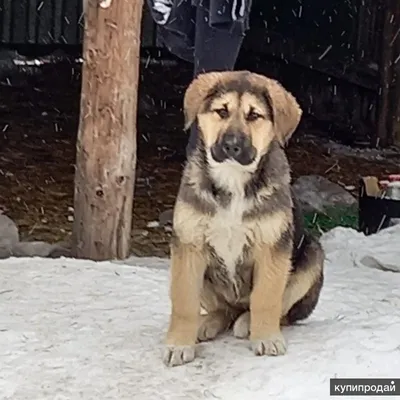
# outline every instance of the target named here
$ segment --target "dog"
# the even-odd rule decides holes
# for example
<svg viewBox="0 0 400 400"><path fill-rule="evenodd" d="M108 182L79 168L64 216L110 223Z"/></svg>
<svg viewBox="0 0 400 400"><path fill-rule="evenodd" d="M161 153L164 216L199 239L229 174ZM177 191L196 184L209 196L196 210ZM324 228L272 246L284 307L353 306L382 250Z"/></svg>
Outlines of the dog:
<svg viewBox="0 0 400 400"><path fill-rule="evenodd" d="M199 132L196 149L187 159L173 213L173 228L171 244L171 275L170 298L172 307L163 358L167 366L181 365L195 360L195 343L214 339L219 334L233 327L234 337L249 338L253 352L257 355L285 355L287 346L280 327L306 318L313 312L318 302L324 279L324 253L320 243L304 231L302 213L292 191L290 168L283 148L301 121L302 111L296 100L278 81L247 71L203 73L191 82L184 95L184 113L186 130L196 123Z"/></svg>

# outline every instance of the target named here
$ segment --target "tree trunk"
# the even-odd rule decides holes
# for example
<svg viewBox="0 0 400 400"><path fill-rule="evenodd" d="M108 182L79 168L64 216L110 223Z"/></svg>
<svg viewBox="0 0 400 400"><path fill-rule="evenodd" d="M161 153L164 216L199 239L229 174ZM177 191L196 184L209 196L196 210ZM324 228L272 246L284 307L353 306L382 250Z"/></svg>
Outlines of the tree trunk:
<svg viewBox="0 0 400 400"><path fill-rule="evenodd" d="M82 81L80 119L77 146L74 205L75 209L75 218L73 236L73 249L75 257L96 260L123 259L129 255L130 245L136 161L136 123L139 71L140 31L143 0L122 1L118 0L87 0L85 17L84 58Z"/></svg>
<svg viewBox="0 0 400 400"><path fill-rule="evenodd" d="M381 39L381 50L379 67L380 77L380 88L378 106L377 131L376 142L371 145L378 146L386 146L390 143L392 138L388 129L388 115L390 86L392 78L392 63L393 47L390 43L392 36L392 23L391 0L381 0L381 12L383 15L383 23Z"/></svg>

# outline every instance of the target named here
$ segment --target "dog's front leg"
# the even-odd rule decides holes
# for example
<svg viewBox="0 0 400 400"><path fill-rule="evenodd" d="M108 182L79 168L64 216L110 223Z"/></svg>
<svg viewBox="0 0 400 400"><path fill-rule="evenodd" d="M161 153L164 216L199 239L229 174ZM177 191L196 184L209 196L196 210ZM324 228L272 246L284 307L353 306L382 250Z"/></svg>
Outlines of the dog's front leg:
<svg viewBox="0 0 400 400"><path fill-rule="evenodd" d="M283 355L286 351L286 345L285 340L281 332L280 324L282 309L283 296L291 265L290 255L267 246L261 246L256 249L254 256L255 262L253 280L253 287L250 299L250 338L253 350L256 355Z"/></svg>
<svg viewBox="0 0 400 400"><path fill-rule="evenodd" d="M171 282L170 293L172 309L169 328L166 341L167 345L164 355L164 363L169 366L181 365L192 361L195 357L195 346L197 339L199 325L200 311L200 297L204 274L207 264L200 249L192 245L176 241L171 247Z"/></svg>

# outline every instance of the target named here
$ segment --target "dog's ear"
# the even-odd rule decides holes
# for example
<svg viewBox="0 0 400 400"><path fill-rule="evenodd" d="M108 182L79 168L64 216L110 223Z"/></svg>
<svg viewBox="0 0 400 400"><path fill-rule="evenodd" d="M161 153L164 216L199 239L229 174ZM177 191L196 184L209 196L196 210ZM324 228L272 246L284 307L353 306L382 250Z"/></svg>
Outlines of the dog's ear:
<svg viewBox="0 0 400 400"><path fill-rule="evenodd" d="M265 95L272 108L274 129L275 129L275 133L282 145L288 141L298 126L302 115L302 110L294 96L290 93L276 80L265 77L261 75L257 75L256 78L259 84L261 84L265 90Z"/></svg>
<svg viewBox="0 0 400 400"><path fill-rule="evenodd" d="M214 86L218 83L221 78L222 74L221 72L211 72L207 73L201 74L191 82L185 93L184 100L184 110L185 126L185 130L189 128L195 120L200 109L202 104L207 97Z"/></svg>

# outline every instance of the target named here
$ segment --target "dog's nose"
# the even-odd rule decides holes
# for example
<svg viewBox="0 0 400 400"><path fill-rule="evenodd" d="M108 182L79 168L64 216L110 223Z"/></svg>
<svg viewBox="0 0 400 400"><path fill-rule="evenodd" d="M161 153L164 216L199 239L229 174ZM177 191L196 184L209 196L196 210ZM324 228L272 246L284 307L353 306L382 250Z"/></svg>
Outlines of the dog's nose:
<svg viewBox="0 0 400 400"><path fill-rule="evenodd" d="M224 153L229 157L236 158L242 153L243 149L243 140L242 140L237 136L239 135L229 134L225 134L222 139L222 143L221 143Z"/></svg>

